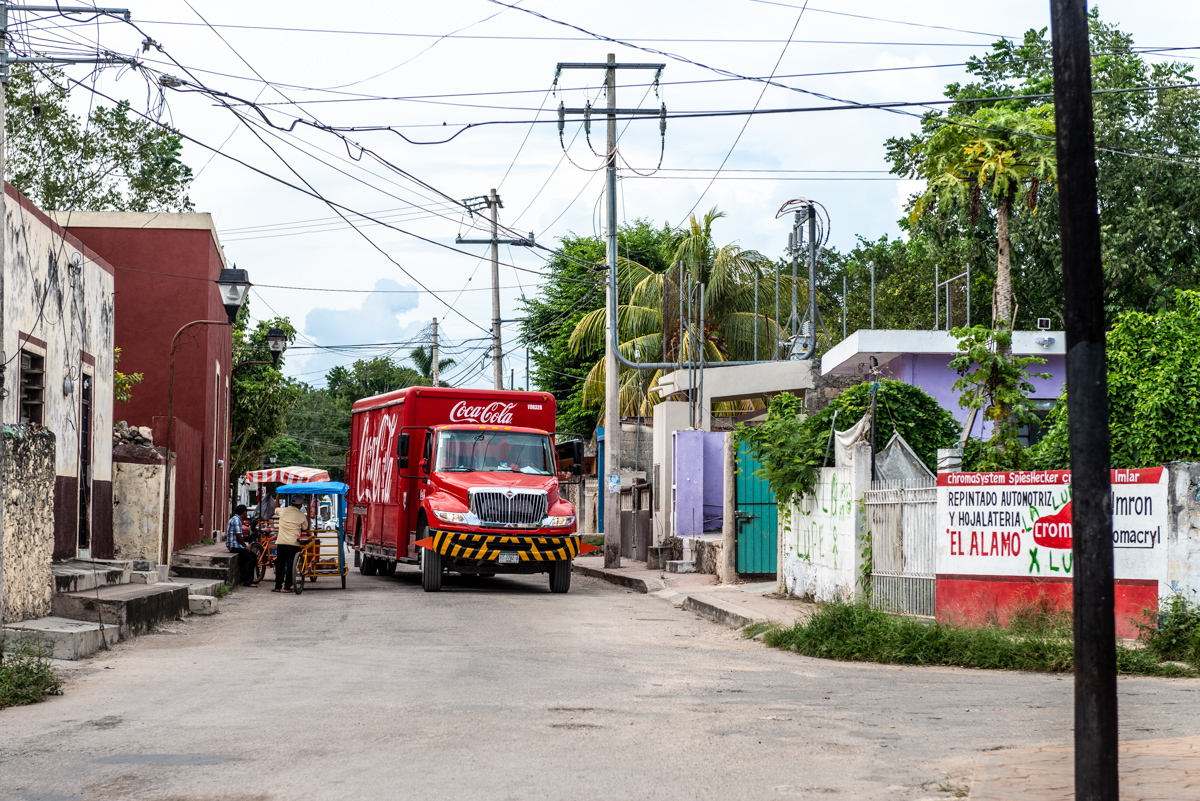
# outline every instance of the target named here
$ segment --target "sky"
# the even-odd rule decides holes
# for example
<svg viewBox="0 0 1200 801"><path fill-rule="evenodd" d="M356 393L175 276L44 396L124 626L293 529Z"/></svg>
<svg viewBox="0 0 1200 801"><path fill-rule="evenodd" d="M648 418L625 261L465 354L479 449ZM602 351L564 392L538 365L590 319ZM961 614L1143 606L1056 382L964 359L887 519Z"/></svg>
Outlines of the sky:
<svg viewBox="0 0 1200 801"><path fill-rule="evenodd" d="M921 2L765 0L676 0L581 2L458 0L331 3L215 0L129 0L133 24L25 17L30 35L71 44L45 52L101 50L134 54L150 69L219 91L258 128L189 84L161 92L138 71L109 68L97 73L96 90L176 127L185 135L184 158L197 174L189 193L197 210L212 213L228 260L249 271L251 312L257 320L286 315L300 332L287 360L287 374L319 386L330 367L379 354L405 358L412 347L429 341L431 319L438 318L443 352L458 363L442 376L459 385L489 386L492 372L486 356L491 315L488 246L455 243L456 237L487 238L486 218L467 214L454 201L500 192L500 223L551 248L563 234L603 234L603 124L596 120L589 142L578 115L569 115L560 145L556 108L605 104L602 70L564 70L555 84L558 62L602 62L611 51L619 62L666 63L657 87L650 71L624 70L618 73L617 105L681 113L938 100L946 83L963 80L966 57L985 54L996 39L1049 25L1049 2ZM656 116L621 124L618 218L677 226L715 206L728 215L715 226L715 238L778 257L786 244L789 223L774 215L789 198L812 198L829 209L831 246L845 250L861 238L895 237L905 201L920 186L888 174L883 142L918 130L917 117L882 110L669 119L664 137ZM524 387L525 355L516 340L521 297L536 296L546 252L506 245L499 250L505 375ZM1185 32L1200 30L1200 3L1101 3L1101 16L1131 33L1138 47L1189 47ZM71 66L68 75L91 84L91 67ZM789 89L730 76L775 77ZM1197 47L1169 54L1189 62L1200 56ZM72 101L83 113L90 94L79 90ZM256 104L276 128L269 128L247 102ZM144 35L162 47L142 51ZM338 208L358 224L358 231L338 216Z"/></svg>

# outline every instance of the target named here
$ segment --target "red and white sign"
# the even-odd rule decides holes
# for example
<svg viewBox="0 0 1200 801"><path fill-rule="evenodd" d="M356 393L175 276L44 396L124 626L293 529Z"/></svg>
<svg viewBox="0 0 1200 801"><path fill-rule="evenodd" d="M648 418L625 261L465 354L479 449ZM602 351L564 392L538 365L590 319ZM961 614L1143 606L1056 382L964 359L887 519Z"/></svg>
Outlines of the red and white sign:
<svg viewBox="0 0 1200 801"><path fill-rule="evenodd" d="M974 617L995 613L1006 602L1026 601L1047 593L1068 599L1073 568L1072 494L1069 470L996 473L940 473L937 481L937 602L939 619L951 608L957 616ZM1111 500L1113 516L1114 575L1119 585L1117 595L1118 629L1129 633L1128 620L1140 615L1141 608L1156 606L1160 582L1167 581L1168 565L1165 537L1168 525L1167 471L1161 467L1112 471Z"/></svg>
<svg viewBox="0 0 1200 801"><path fill-rule="evenodd" d="M513 410L517 407L516 403L493 402L486 404L472 404L466 401L460 401L453 406L450 412L450 423L457 423L469 422L493 425L511 425L513 420Z"/></svg>

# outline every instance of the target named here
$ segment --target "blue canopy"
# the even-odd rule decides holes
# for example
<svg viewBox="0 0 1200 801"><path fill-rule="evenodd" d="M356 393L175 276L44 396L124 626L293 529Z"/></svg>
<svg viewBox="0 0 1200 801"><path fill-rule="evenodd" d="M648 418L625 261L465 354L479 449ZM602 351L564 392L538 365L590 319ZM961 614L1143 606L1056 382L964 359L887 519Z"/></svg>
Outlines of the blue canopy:
<svg viewBox="0 0 1200 801"><path fill-rule="evenodd" d="M331 494L345 495L348 491L348 485L343 482L318 482L283 485L277 488L276 494Z"/></svg>

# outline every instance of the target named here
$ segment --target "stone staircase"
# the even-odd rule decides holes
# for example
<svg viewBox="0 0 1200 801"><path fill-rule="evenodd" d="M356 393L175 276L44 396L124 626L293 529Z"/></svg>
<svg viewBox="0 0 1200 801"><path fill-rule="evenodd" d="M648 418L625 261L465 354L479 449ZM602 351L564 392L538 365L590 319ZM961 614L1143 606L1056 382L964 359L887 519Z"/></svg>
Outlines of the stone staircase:
<svg viewBox="0 0 1200 801"><path fill-rule="evenodd" d="M56 659L77 659L90 655L105 646L147 633L159 624L178 619L187 614L212 614L218 611L217 589L238 577L233 553L191 554L185 551L175 555L170 577L164 566L145 560L72 560L53 564L52 571L55 591L52 599L51 616L5 625L5 636L11 640L37 639L47 643Z"/></svg>

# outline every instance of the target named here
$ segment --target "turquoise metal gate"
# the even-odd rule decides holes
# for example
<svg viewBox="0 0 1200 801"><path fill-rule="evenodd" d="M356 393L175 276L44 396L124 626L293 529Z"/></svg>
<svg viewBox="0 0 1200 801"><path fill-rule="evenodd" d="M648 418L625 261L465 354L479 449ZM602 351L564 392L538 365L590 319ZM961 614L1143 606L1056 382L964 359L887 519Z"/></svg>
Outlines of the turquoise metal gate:
<svg viewBox="0 0 1200 801"><path fill-rule="evenodd" d="M745 444L740 444L738 455L738 473L736 479L737 570L738 574L775 574L777 569L778 531L778 510L775 497L766 480L755 474L761 465L748 453Z"/></svg>

